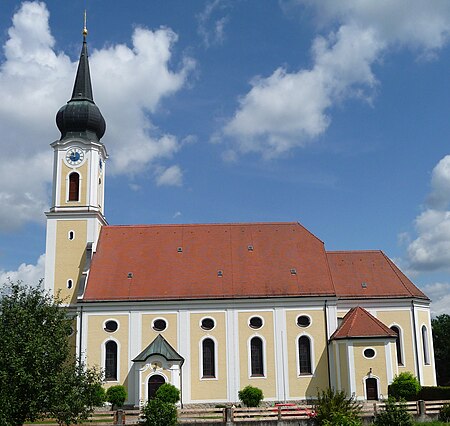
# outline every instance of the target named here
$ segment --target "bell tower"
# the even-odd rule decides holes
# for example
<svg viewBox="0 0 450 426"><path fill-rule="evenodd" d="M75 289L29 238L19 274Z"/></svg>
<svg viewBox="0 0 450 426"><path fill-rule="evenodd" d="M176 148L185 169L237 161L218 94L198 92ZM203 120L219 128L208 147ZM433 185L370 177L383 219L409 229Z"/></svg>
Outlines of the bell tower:
<svg viewBox="0 0 450 426"><path fill-rule="evenodd" d="M89 67L86 37L87 32L85 20L82 47L72 95L71 99L56 114L56 124L61 133L61 138L51 144L54 154L52 199L50 211L46 212L47 220L45 277L44 286L53 295L58 294L68 304L75 304L78 293L82 292L90 257L95 248L101 227L107 224L104 214L104 196L106 149L101 141L106 129L106 123L99 109L94 102Z"/></svg>

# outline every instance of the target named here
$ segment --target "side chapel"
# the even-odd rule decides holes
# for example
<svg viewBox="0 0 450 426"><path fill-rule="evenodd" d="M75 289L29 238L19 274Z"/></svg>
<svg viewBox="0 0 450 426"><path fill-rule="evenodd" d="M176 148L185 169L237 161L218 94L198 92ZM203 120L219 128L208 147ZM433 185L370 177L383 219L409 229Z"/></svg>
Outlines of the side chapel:
<svg viewBox="0 0 450 426"><path fill-rule="evenodd" d="M104 214L104 196L107 150L102 140L107 125L93 99L85 31L72 97L57 113L56 122L62 136L50 145L54 152L53 186L51 207L47 214L45 289L66 299L76 319L75 343L77 355L89 365L98 365L104 370L106 385L124 384L128 390L128 404L139 405L151 398L162 383L171 383L181 390L183 404L236 402L238 391L248 384L261 388L267 401L287 401L314 398L319 390L331 386L363 400L375 400L386 396L388 386L396 374L409 370L425 385L436 385L429 298L416 287L382 251L326 251L322 241L298 223L254 223L114 226L108 224Z"/></svg>

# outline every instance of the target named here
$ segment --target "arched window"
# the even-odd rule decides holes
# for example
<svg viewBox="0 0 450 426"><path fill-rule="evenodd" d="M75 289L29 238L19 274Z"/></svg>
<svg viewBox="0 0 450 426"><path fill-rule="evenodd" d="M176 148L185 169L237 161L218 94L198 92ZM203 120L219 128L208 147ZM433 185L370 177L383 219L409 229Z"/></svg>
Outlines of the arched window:
<svg viewBox="0 0 450 426"><path fill-rule="evenodd" d="M117 360L118 350L116 342L109 340L105 345L105 380L117 380Z"/></svg>
<svg viewBox="0 0 450 426"><path fill-rule="evenodd" d="M263 342L261 338L257 337L253 337L250 342L251 358L251 376L264 376L263 350Z"/></svg>
<svg viewBox="0 0 450 426"><path fill-rule="evenodd" d="M298 339L299 367L299 375L308 374L312 374L311 351L311 343L310 339L306 336L302 336Z"/></svg>
<svg viewBox="0 0 450 426"><path fill-rule="evenodd" d="M396 343L397 359L398 365L403 365L402 351L401 342L401 332L399 327L395 326L390 326L391 330L395 332L397 336L396 337Z"/></svg>
<svg viewBox="0 0 450 426"><path fill-rule="evenodd" d="M79 174L75 172L72 172L69 176L69 201L79 201Z"/></svg>
<svg viewBox="0 0 450 426"><path fill-rule="evenodd" d="M424 324L422 327L422 334L423 354L423 358L425 366L430 364L429 352L428 339L428 333L427 328Z"/></svg>
<svg viewBox="0 0 450 426"><path fill-rule="evenodd" d="M202 343L202 363L203 371L202 378L212 378L216 377L215 374L215 344L213 340L209 338L205 338Z"/></svg>

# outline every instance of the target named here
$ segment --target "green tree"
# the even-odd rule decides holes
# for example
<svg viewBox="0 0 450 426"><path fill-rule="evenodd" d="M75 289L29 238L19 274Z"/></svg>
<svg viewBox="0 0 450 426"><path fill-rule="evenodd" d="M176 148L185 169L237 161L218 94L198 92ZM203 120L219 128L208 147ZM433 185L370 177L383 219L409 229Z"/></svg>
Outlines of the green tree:
<svg viewBox="0 0 450 426"><path fill-rule="evenodd" d="M360 425L361 423L359 416L361 409L361 405L352 398L347 396L344 391L336 391L332 388L328 388L328 389L321 391L318 395L315 407L316 416L316 420L319 425Z"/></svg>
<svg viewBox="0 0 450 426"><path fill-rule="evenodd" d="M26 420L34 421L50 413L62 412L61 405L70 399L82 401L77 408L72 405L71 411L73 416L78 412L82 417L85 407L92 406L90 387L96 382L97 389L100 383L97 376L93 377L93 372L76 366L68 338L72 331L72 320L59 299L55 299L38 288L25 287L19 283L14 284L10 283L0 301L0 425L22 425ZM75 385L77 390L73 392Z"/></svg>
<svg viewBox="0 0 450 426"><path fill-rule="evenodd" d="M450 385L450 370L448 367L448 361L450 358L450 315L446 314L442 314L433 319L432 320L433 343L434 345L435 360L438 386L446 386Z"/></svg>
<svg viewBox="0 0 450 426"><path fill-rule="evenodd" d="M164 402L175 404L180 400L180 390L173 385L168 383L165 383L160 386L156 392L156 398Z"/></svg>
<svg viewBox="0 0 450 426"><path fill-rule="evenodd" d="M101 385L102 372L94 368L87 368L78 363L72 363L64 366L60 372L56 382L52 391L53 403L49 414L57 420L58 424L67 426L81 422L87 419L92 414L94 407L102 405L105 399L105 392Z"/></svg>
<svg viewBox="0 0 450 426"><path fill-rule="evenodd" d="M390 426L394 425L399 426L413 426L414 422L411 415L408 413L406 405L403 400L397 403L394 398L390 397L386 403L385 410L379 412L376 416L373 424L376 426Z"/></svg>
<svg viewBox="0 0 450 426"><path fill-rule="evenodd" d="M106 400L112 404L112 409L122 407L127 397L127 393L126 388L122 385L115 385L107 389L106 394Z"/></svg>
<svg viewBox="0 0 450 426"><path fill-rule="evenodd" d="M177 423L177 410L175 404L168 402L161 401L157 396L147 402L142 411L143 421L144 426L175 426Z"/></svg>
<svg viewBox="0 0 450 426"><path fill-rule="evenodd" d="M238 396L241 401L248 407L257 407L263 399L264 397L262 390L256 387L255 387L248 385L238 392Z"/></svg>
<svg viewBox="0 0 450 426"><path fill-rule="evenodd" d="M410 372L404 372L394 377L393 383L389 386L389 396L391 396L398 400L402 399L411 400L415 398L420 390L421 386L417 378Z"/></svg>

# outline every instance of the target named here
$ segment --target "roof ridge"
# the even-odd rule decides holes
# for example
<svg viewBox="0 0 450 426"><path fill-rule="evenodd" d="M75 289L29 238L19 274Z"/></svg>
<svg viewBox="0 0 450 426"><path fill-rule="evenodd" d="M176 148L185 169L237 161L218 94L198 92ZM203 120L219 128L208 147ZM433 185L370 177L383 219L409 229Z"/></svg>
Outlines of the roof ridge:
<svg viewBox="0 0 450 426"><path fill-rule="evenodd" d="M362 253L383 253L382 250L378 249L371 249L363 250L365 249L361 250L334 250L326 251L327 254L338 254L347 253L351 254Z"/></svg>
<svg viewBox="0 0 450 426"><path fill-rule="evenodd" d="M247 226L276 225L299 225L306 230L299 222L241 222L219 223L212 222L212 223L204 223L190 223L170 224L166 224L162 223L158 224L131 224L109 225L105 225L104 228L133 228L156 227L179 227L202 226L240 226L244 225ZM308 231L311 235L317 237L309 231Z"/></svg>

